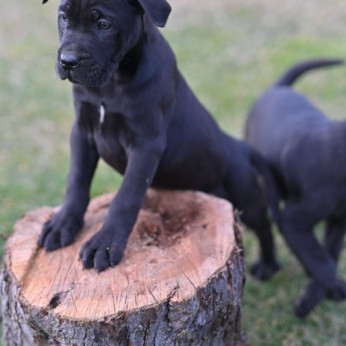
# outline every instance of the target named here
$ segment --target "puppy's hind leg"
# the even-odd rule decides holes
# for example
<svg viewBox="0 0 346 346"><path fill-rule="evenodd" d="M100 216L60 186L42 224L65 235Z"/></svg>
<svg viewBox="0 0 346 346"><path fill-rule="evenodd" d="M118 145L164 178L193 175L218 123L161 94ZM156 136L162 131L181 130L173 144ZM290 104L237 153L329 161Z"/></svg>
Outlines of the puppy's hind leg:
<svg viewBox="0 0 346 346"><path fill-rule="evenodd" d="M343 242L346 231L346 218L328 218L326 227L324 243L326 248L330 255L334 259L336 266L343 246ZM336 301L338 301L346 299L346 283L339 279L337 279L337 284L327 292L327 297Z"/></svg>
<svg viewBox="0 0 346 346"><path fill-rule="evenodd" d="M266 199L261 187L259 186L255 170L248 166L247 169L243 169L238 176L233 172L228 176L228 180L225 185L228 192L229 198L228 198L241 213L240 215L241 221L253 231L258 238L260 251L259 259L251 266L250 271L255 278L262 281L270 279L274 273L280 269L280 267L276 259L274 239L271 228L270 222L268 216L268 211Z"/></svg>
<svg viewBox="0 0 346 346"><path fill-rule="evenodd" d="M327 250L333 259L337 262L341 251L343 246L343 241L346 231L346 217L344 218L331 218L327 219L327 223L325 233L324 243Z"/></svg>
<svg viewBox="0 0 346 346"><path fill-rule="evenodd" d="M313 233L313 227L317 221L326 217L327 207L323 205L323 200L319 197L318 201L322 202L318 204L313 202L317 200L315 195L315 198L303 199L299 201L288 200L282 215L282 219L281 230L289 246L299 259L305 270L311 279L310 282L295 304L295 312L298 317L305 317L326 295L328 291L337 285L336 270L336 266L335 262L326 250L318 242Z"/></svg>
<svg viewBox="0 0 346 346"><path fill-rule="evenodd" d="M262 208L259 206L249 206L243 210L242 221L254 232L258 239L259 243L259 249L260 251L259 258L250 268L250 273L257 279L262 281L270 279L274 273L280 269L280 266L277 261L275 253L275 245L270 223L268 217L266 208Z"/></svg>

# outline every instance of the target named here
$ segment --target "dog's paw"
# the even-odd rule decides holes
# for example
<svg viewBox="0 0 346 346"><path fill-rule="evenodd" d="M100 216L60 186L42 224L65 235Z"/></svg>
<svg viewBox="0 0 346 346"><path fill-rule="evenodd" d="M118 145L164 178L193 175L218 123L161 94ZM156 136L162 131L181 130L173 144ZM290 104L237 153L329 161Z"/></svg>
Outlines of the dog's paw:
<svg viewBox="0 0 346 346"><path fill-rule="evenodd" d="M38 241L38 245L42 247L47 251L53 251L57 249L71 244L74 240L78 232L83 226L83 221L73 216L68 214L62 210L57 213L49 220L44 224L40 235Z"/></svg>
<svg viewBox="0 0 346 346"><path fill-rule="evenodd" d="M122 244L119 242L115 242L110 235L109 232L99 231L85 243L84 243L80 252L79 257L82 262L84 268L89 269L94 267L98 272L104 271L110 267L116 266L120 261L123 255L126 244Z"/></svg>
<svg viewBox="0 0 346 346"><path fill-rule="evenodd" d="M305 318L322 299L326 296L327 292L327 288L316 281L312 281L306 288L300 296L295 303L294 309L296 316L301 318Z"/></svg>
<svg viewBox="0 0 346 346"><path fill-rule="evenodd" d="M337 301L345 300L346 298L346 283L338 279L334 287L328 289L327 293L327 297L332 300Z"/></svg>
<svg viewBox="0 0 346 346"><path fill-rule="evenodd" d="M265 263L261 260L259 260L253 264L250 269L250 273L258 280L263 281L268 280L272 277L274 273L280 270L280 265L276 262L275 261L271 263Z"/></svg>

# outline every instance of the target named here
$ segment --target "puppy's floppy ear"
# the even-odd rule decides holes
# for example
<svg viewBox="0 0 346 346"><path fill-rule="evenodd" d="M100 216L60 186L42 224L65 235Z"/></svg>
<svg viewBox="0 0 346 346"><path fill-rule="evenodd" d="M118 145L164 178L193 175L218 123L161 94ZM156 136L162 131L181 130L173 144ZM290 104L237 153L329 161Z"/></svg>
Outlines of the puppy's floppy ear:
<svg viewBox="0 0 346 346"><path fill-rule="evenodd" d="M145 12L154 24L159 27L164 27L167 21L169 15L171 11L171 7L167 1L165 0L137 0L138 2L144 10ZM49 1L47 0L42 0L45 1Z"/></svg>

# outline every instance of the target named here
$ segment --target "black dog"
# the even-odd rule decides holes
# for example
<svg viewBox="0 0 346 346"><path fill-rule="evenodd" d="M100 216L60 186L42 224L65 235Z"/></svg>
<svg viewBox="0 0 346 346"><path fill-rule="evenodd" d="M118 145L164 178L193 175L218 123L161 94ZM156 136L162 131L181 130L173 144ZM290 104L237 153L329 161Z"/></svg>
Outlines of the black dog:
<svg viewBox="0 0 346 346"><path fill-rule="evenodd" d="M246 137L250 145L258 150L271 166L278 183L282 198L285 202L281 217L280 227L287 242L302 264L310 279L310 283L296 303L295 311L298 316L305 317L325 296L339 301L346 298L346 284L338 279L336 274L337 262L342 246L346 228L346 122L328 120L323 113L300 94L291 89L290 85L306 70L343 63L341 60L322 59L303 62L290 69L268 90L256 101L249 115L246 130ZM323 248L313 235L313 226L321 220L326 220L326 226L324 246Z"/></svg>
<svg viewBox="0 0 346 346"><path fill-rule="evenodd" d="M71 136L72 157L65 200L61 210L45 224L38 243L48 251L71 244L83 224L83 216L88 204L90 185L99 157L123 175L124 179L115 198L111 203L108 215L101 230L82 246L80 257L85 268L95 267L98 272L117 264L120 260L148 187L175 189L196 189L226 198L242 211L242 220L258 233L262 255L253 268L253 274L260 279L269 278L278 267L274 254L273 240L267 215L267 194L262 185L258 175L261 171L265 180L270 181L269 171L259 156L244 143L236 140L223 133L209 114L196 98L177 69L174 54L156 26L164 26L170 12L170 5L164 0L61 0L58 23L61 43L57 58L57 73L63 79L69 79L73 84L76 117ZM271 199L276 198L273 191Z"/></svg>

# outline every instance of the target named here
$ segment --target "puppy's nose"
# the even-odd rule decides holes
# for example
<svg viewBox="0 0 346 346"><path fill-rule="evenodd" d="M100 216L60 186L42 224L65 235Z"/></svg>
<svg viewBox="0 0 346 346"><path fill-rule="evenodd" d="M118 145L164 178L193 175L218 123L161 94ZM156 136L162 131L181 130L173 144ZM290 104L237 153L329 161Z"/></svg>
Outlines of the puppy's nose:
<svg viewBox="0 0 346 346"><path fill-rule="evenodd" d="M76 56L72 54L64 54L62 53L60 57L60 63L64 68L72 70L73 69L78 65L78 60Z"/></svg>

